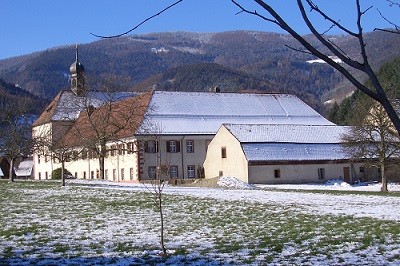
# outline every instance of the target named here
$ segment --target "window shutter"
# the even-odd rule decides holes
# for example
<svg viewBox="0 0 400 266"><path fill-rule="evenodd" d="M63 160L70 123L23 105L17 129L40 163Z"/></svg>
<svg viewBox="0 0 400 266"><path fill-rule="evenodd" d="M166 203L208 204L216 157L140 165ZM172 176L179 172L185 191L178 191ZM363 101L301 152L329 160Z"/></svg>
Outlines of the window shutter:
<svg viewBox="0 0 400 266"><path fill-rule="evenodd" d="M158 153L159 151L158 145L158 141L155 141L155 152Z"/></svg>
<svg viewBox="0 0 400 266"><path fill-rule="evenodd" d="M170 141L167 141L166 144L168 146L166 146L168 154L170 151Z"/></svg>
<svg viewBox="0 0 400 266"><path fill-rule="evenodd" d="M180 141L176 141L176 151L177 153L180 152Z"/></svg>

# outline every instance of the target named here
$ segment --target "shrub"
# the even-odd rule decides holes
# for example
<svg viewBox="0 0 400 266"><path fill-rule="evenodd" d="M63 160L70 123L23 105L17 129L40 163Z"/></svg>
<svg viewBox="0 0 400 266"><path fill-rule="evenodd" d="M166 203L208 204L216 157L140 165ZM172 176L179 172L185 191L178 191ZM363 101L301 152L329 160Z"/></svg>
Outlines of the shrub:
<svg viewBox="0 0 400 266"><path fill-rule="evenodd" d="M51 177L51 179L58 180L62 179L61 178L61 168L56 168L58 169L53 170ZM65 178L70 178L72 176L71 172L70 172L66 169L64 169L64 174Z"/></svg>

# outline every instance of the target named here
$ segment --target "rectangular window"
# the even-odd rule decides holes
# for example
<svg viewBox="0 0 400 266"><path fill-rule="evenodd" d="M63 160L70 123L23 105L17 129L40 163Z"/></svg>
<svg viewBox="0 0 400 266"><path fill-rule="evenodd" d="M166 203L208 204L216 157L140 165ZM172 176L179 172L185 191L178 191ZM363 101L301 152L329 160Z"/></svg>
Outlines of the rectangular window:
<svg viewBox="0 0 400 266"><path fill-rule="evenodd" d="M135 147L133 142L129 142L128 144L127 142L127 154L131 154L134 153L134 147Z"/></svg>
<svg viewBox="0 0 400 266"><path fill-rule="evenodd" d="M177 178L178 176L178 166L170 166L169 173L170 171L170 178Z"/></svg>
<svg viewBox="0 0 400 266"><path fill-rule="evenodd" d="M145 141L145 152L148 153L158 153L158 141L151 140L149 141Z"/></svg>
<svg viewBox="0 0 400 266"><path fill-rule="evenodd" d="M94 171L91 171L90 175L90 179L94 179Z"/></svg>
<svg viewBox="0 0 400 266"><path fill-rule="evenodd" d="M227 156L226 151L226 147L221 147L221 158L226 158Z"/></svg>
<svg viewBox="0 0 400 266"><path fill-rule="evenodd" d="M318 179L325 179L325 169L323 168L318 168Z"/></svg>
<svg viewBox="0 0 400 266"><path fill-rule="evenodd" d="M195 166L193 165L188 165L187 168L187 174L188 178L195 178Z"/></svg>
<svg viewBox="0 0 400 266"><path fill-rule="evenodd" d="M124 168L121 168L121 181L124 181L125 176L124 175Z"/></svg>
<svg viewBox="0 0 400 266"><path fill-rule="evenodd" d="M48 177L48 172L46 170L45 174L45 178L47 181Z"/></svg>
<svg viewBox="0 0 400 266"><path fill-rule="evenodd" d="M107 181L109 177L108 170L109 169L105 169L105 178Z"/></svg>
<svg viewBox="0 0 400 266"><path fill-rule="evenodd" d="M133 180L134 178L134 168L130 168L129 172L130 170L130 180Z"/></svg>
<svg viewBox="0 0 400 266"><path fill-rule="evenodd" d="M192 140L187 140L186 143L186 152L189 153L194 153L194 141Z"/></svg>
<svg viewBox="0 0 400 266"><path fill-rule="evenodd" d="M120 144L119 146L118 144L118 155L124 155L125 153L125 151L124 144Z"/></svg>
<svg viewBox="0 0 400 266"><path fill-rule="evenodd" d="M83 178L86 179L86 171L84 171L83 174Z"/></svg>
<svg viewBox="0 0 400 266"><path fill-rule="evenodd" d="M115 145L111 145L111 149L110 152L111 156L115 156L115 152L116 148Z"/></svg>
<svg viewBox="0 0 400 266"><path fill-rule="evenodd" d="M41 180L41 173L39 171L38 176L39 180Z"/></svg>
<svg viewBox="0 0 400 266"><path fill-rule="evenodd" d="M78 177L78 173L76 171L74 174L75 179Z"/></svg>
<svg viewBox="0 0 400 266"><path fill-rule="evenodd" d="M280 178L281 176L281 174L280 169L275 169L274 172L274 177L276 178Z"/></svg>
<svg viewBox="0 0 400 266"><path fill-rule="evenodd" d="M39 165L40 163L40 155L38 155L38 161L37 159Z"/></svg>
<svg viewBox="0 0 400 266"><path fill-rule="evenodd" d="M166 142L167 146L167 152L170 153L176 153L180 152L180 142L175 140L171 140Z"/></svg>
<svg viewBox="0 0 400 266"><path fill-rule="evenodd" d="M365 167L361 166L360 165L359 171L360 173L364 173L365 171Z"/></svg>
<svg viewBox="0 0 400 266"><path fill-rule="evenodd" d="M113 181L116 181L117 179L117 173L116 169L113 169Z"/></svg>
<svg viewBox="0 0 400 266"><path fill-rule="evenodd" d="M155 179L156 177L156 167L154 166L149 166L148 169L148 177L152 179Z"/></svg>

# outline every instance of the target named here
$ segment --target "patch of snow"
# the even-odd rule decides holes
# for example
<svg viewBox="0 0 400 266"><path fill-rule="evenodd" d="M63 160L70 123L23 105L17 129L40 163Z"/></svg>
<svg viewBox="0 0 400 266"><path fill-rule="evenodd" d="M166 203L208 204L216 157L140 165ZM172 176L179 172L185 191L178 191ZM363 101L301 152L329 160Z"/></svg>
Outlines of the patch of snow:
<svg viewBox="0 0 400 266"><path fill-rule="evenodd" d="M316 59L312 60L308 60L307 63L314 64L312 63L317 63L326 64L326 62L324 60L320 59ZM339 58L336 56L329 56L329 58L333 60L335 62L341 64L339 63L343 63L343 61Z"/></svg>
<svg viewBox="0 0 400 266"><path fill-rule="evenodd" d="M253 187L253 186L234 177L224 176L218 180L217 184L222 187L230 188L243 189L252 189Z"/></svg>
<svg viewBox="0 0 400 266"><path fill-rule="evenodd" d="M179 51L187 53L196 54L204 54L204 51L201 49L189 47L181 47L173 46L173 48Z"/></svg>
<svg viewBox="0 0 400 266"><path fill-rule="evenodd" d="M347 187L347 188L351 186L350 184L340 179L331 179L333 180L329 180L324 184L328 186L341 187Z"/></svg>

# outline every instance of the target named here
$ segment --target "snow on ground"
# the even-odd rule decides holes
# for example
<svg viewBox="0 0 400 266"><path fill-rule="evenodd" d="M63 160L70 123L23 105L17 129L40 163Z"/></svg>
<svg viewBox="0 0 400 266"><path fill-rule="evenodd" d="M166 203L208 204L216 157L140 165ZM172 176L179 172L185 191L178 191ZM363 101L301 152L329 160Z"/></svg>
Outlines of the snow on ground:
<svg viewBox="0 0 400 266"><path fill-rule="evenodd" d="M340 180L330 180L323 184L301 184L279 185L256 185L252 186L233 177L222 177L218 182L221 188L184 187L176 186L165 186L164 193L169 194L191 196L202 198L211 198L221 200L255 202L280 205L281 206L298 206L305 213L343 215L348 215L356 217L367 217L384 220L391 220L400 221L400 211L396 211L400 205L400 197L392 196L373 195L352 194L313 193L308 190L347 191L372 191L379 192L381 187L380 183L371 184L351 185ZM122 183L116 183L104 181L80 181L75 180L74 182L86 182L104 187L110 187L128 190L138 190L142 191L145 189L142 184ZM389 191L400 191L400 184L389 184ZM279 191L283 189L292 191ZM308 189L307 193L301 192Z"/></svg>
<svg viewBox="0 0 400 266"><path fill-rule="evenodd" d="M158 211L151 202L148 185L91 180L68 180L64 188L50 182L22 182L0 187L1 202L0 231L0 265L44 265L239 265L400 265L400 239L398 227L400 216L398 209L400 197L393 195L323 192L317 192L285 189L298 189L299 185L263 185L251 186L232 177L224 177L219 180L220 188L211 188L176 186L166 186L164 190L166 202L164 206L167 246L170 256L165 259L159 256L158 239ZM315 188L319 190L379 190L379 183L368 186L351 186L342 182L336 181L321 185L301 185L305 189ZM395 190L397 186L392 184L389 188ZM366 217L373 219L358 219Z"/></svg>

